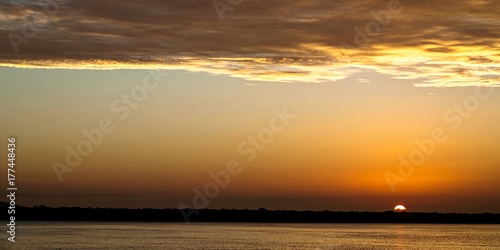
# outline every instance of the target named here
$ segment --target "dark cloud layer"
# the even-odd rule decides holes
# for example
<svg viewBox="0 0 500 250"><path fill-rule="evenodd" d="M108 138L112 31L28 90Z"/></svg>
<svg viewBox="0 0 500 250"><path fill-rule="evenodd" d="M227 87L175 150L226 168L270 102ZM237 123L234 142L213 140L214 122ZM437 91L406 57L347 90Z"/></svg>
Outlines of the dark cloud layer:
<svg viewBox="0 0 500 250"><path fill-rule="evenodd" d="M22 67L101 68L167 68L209 72L259 80L316 82L343 79L361 70L372 69L398 78L413 79L421 85L439 86L494 85L499 84L500 46L500 11L496 0L363 0L359 1L337 0L279 0L275 1L245 0L224 13L222 22L214 6L229 6L226 0L202 0L138 1L118 0L96 1L57 0L34 1L0 1L0 65Z"/></svg>

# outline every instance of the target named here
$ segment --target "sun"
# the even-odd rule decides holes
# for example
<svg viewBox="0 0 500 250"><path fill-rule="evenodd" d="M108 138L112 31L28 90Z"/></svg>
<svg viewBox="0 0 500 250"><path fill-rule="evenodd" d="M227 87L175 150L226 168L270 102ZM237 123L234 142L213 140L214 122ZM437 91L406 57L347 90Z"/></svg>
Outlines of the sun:
<svg viewBox="0 0 500 250"><path fill-rule="evenodd" d="M394 211L397 212L406 212L406 210L405 206L401 205L398 205L394 207Z"/></svg>

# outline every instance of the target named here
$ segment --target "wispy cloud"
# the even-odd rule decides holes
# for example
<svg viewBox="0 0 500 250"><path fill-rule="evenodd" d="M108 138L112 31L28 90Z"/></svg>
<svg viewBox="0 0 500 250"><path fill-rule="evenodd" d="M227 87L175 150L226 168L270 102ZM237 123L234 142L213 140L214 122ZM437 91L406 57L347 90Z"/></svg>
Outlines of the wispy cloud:
<svg viewBox="0 0 500 250"><path fill-rule="evenodd" d="M121 68L161 68L208 72L256 80L317 82L344 79L357 72L369 69L403 79L413 79L417 86L500 85L500 11L495 0L432 0L364 0L360 1L332 0L277 0L272 2L261 0L245 0L233 11L225 13L225 20L221 22L210 0L134 1L125 0L93 1L52 1L59 6L45 20L41 14L48 13L38 1L11 1L0 1L0 65L19 67L80 68L112 69ZM19 44L19 52L15 53L8 34L23 36L22 29L37 23L35 35L26 43ZM398 6L397 11L391 12L391 7Z"/></svg>

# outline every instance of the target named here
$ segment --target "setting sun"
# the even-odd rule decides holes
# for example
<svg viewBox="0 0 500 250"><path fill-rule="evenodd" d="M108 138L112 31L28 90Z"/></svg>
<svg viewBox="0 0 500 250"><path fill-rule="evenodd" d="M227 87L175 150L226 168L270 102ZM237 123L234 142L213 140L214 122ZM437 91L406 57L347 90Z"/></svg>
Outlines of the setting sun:
<svg viewBox="0 0 500 250"><path fill-rule="evenodd" d="M398 205L394 207L394 211L397 212L406 212L406 210L405 206L401 205Z"/></svg>

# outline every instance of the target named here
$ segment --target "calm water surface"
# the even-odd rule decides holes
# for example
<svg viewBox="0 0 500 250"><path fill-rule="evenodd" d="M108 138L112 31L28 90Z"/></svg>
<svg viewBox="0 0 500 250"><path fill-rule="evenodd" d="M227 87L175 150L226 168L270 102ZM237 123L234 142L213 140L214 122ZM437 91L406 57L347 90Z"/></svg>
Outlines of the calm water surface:
<svg viewBox="0 0 500 250"><path fill-rule="evenodd" d="M111 223L55 222L20 222L17 231L16 243L8 242L6 232L0 245L0 249L186 249L246 249L250 250L261 249L315 249L319 250L336 249L500 249L500 225L434 225L412 224L264 224L230 223L189 224L179 223Z"/></svg>

